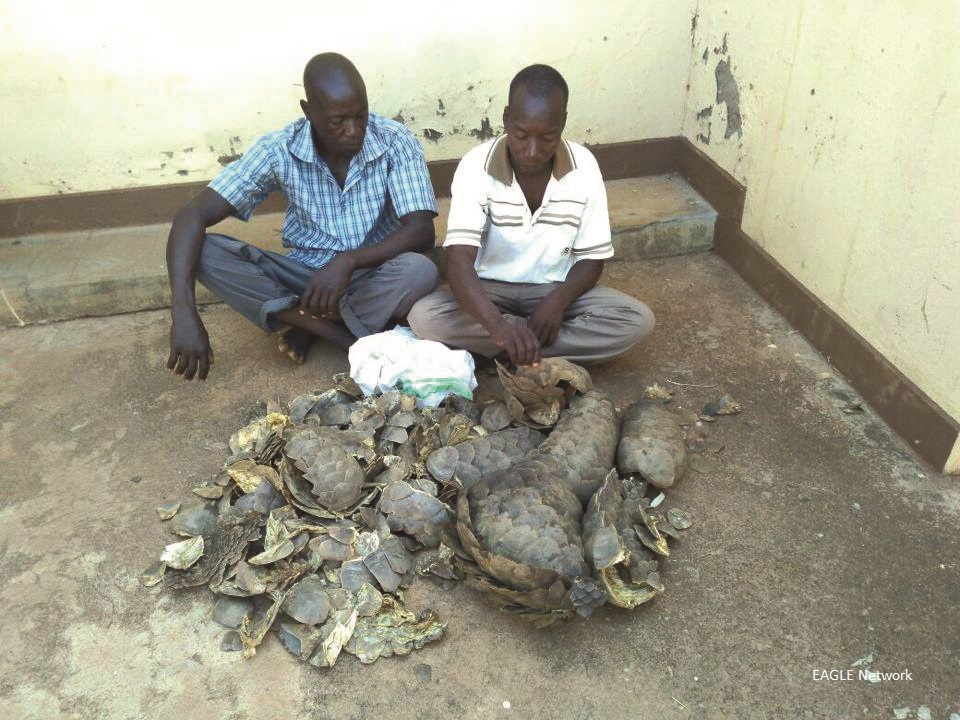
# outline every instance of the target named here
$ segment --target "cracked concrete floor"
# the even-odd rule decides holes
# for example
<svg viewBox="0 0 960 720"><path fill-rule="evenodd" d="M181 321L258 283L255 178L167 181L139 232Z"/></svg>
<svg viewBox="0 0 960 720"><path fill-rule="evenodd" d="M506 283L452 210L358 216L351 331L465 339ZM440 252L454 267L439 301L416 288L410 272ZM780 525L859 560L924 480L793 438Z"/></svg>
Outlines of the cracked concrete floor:
<svg viewBox="0 0 960 720"><path fill-rule="evenodd" d="M928 707L934 719L960 712L960 541L957 536L960 485L917 461L873 413L843 414L852 393L818 354L713 254L609 265L605 281L647 299L659 317L658 329L645 346L593 373L621 405L636 397L645 383L668 380L717 388L678 387L674 405L697 407L726 390L743 403L744 412L707 427L726 446L712 465L690 474L668 499L692 512L696 522L662 570L667 593L634 613L605 608L590 620L541 631L496 612L464 586L446 592L420 581L406 595L411 608L433 606L449 624L445 639L417 653L364 666L348 655L326 673L293 661L272 635L251 662L218 650L223 629L210 620L211 597L204 592L170 595L138 587L137 576L170 538L152 509L161 502L188 497L192 487L215 471L225 456L226 440L255 401L327 386L332 373L346 368L345 353L318 348L304 366L294 367L276 352L274 342L219 305L205 310L218 361L207 384L185 384L163 370L168 326L164 311L0 331L0 544L0 593L6 617L0 628L0 716L7 718L542 718L890 718L894 709ZM863 657L861 666L887 673L908 669L913 680L900 682L813 681L813 670L846 670Z"/></svg>

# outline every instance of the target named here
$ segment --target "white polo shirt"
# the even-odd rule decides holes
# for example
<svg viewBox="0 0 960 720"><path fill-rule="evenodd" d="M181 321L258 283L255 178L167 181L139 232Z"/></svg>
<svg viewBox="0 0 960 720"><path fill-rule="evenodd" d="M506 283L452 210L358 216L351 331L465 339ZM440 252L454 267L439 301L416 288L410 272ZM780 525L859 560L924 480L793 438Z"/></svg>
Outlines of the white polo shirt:
<svg viewBox="0 0 960 720"><path fill-rule="evenodd" d="M509 282L538 284L564 281L575 261L586 259L606 259L613 256L605 186L595 158L584 146L561 140L554 159L553 172L545 191L542 206L532 214L509 162L506 134L470 150L460 161L452 183L452 196L444 246L469 245L479 248L475 266L479 278Z"/></svg>

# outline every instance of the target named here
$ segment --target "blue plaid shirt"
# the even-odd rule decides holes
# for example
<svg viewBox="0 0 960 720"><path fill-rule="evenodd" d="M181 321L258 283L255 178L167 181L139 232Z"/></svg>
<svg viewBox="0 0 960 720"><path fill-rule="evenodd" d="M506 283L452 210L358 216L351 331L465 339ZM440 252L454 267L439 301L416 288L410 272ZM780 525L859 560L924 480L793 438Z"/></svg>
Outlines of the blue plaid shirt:
<svg viewBox="0 0 960 720"><path fill-rule="evenodd" d="M399 217L417 211L436 212L436 203L422 148L411 132L399 123L371 113L361 151L353 157L342 190L326 164L316 153L308 121L303 117L283 129L263 136L238 160L230 164L208 185L234 207L236 217L246 222L270 191L281 191L287 199L288 205L282 233L284 246L291 248L288 256L318 270L338 253L378 243L400 227Z"/></svg>

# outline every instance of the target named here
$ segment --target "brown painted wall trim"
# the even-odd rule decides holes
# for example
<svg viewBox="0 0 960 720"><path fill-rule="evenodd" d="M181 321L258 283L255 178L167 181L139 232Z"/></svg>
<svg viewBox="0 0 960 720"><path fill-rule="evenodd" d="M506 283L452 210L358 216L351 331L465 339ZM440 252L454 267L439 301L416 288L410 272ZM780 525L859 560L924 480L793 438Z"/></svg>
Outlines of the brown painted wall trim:
<svg viewBox="0 0 960 720"><path fill-rule="evenodd" d="M186 183L71 194L0 200L0 238L45 233L130 226L169 222L177 211L205 187L206 182ZM681 138L663 138L592 146L605 178L614 179L675 172L681 144ZM441 160L427 163L437 197L447 197L458 160ZM285 209L285 199L278 193L274 193L259 207L258 212L279 212Z"/></svg>
<svg viewBox="0 0 960 720"><path fill-rule="evenodd" d="M677 159L683 143L681 137L669 137L627 142L596 145L587 145L597 160L605 180L613 180L677 172Z"/></svg>
<svg viewBox="0 0 960 720"><path fill-rule="evenodd" d="M681 138L680 146L678 154L677 171L691 186L707 200L725 222L739 228L741 223L746 194L746 189L731 175L724 170L685 138Z"/></svg>
<svg viewBox="0 0 960 720"><path fill-rule="evenodd" d="M920 456L939 470L943 469L960 433L960 425L848 324L805 287L740 228L746 189L688 140L683 138L677 170L719 213L715 234L715 249L762 298L778 311L814 345L848 380L880 417L907 441Z"/></svg>
<svg viewBox="0 0 960 720"><path fill-rule="evenodd" d="M185 204L206 185L202 181L181 184L12 199L0 201L0 237L11 237L34 234L149 224L171 220L174 212Z"/></svg>

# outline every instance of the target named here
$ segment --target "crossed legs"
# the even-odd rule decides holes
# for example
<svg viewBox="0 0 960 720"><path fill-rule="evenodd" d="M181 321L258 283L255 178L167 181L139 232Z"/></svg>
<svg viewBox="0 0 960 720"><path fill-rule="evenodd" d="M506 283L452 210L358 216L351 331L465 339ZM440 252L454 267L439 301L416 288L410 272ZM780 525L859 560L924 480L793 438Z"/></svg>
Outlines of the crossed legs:
<svg viewBox="0 0 960 720"><path fill-rule="evenodd" d="M219 298L267 332L276 332L286 327L293 328L281 337L280 348L298 362L302 362L311 343L319 337L346 348L357 338L381 331L391 320L404 317L417 301L436 287L439 275L435 266L427 257L416 253L403 253L375 268L365 268L355 272L339 304L339 318L315 318L299 312L300 296L316 270L279 253L269 252L227 236L211 233L206 236L198 264L197 279Z"/></svg>
<svg viewBox="0 0 960 720"><path fill-rule="evenodd" d="M563 357L573 362L589 364L609 360L622 354L645 338L655 327L654 313L643 302L610 288L594 287L569 305L556 341L544 350L544 357ZM408 322L418 337L437 341L487 357L493 357L504 350L493 343L487 331L471 316L462 309L447 286L443 286L418 301L409 312ZM551 284L528 284L481 280L485 292L510 322L525 322L536 306L555 286Z"/></svg>

